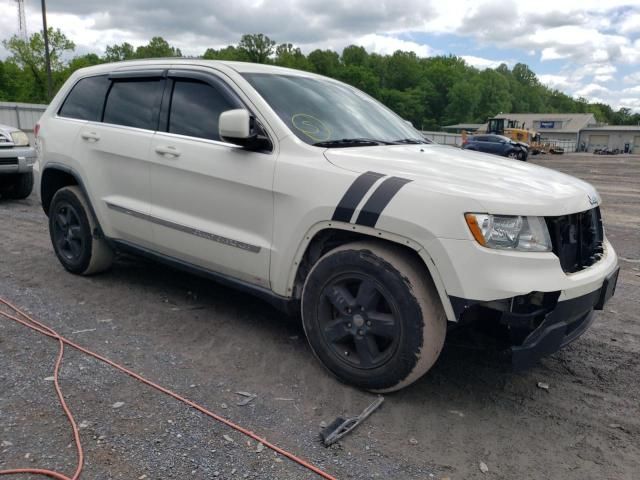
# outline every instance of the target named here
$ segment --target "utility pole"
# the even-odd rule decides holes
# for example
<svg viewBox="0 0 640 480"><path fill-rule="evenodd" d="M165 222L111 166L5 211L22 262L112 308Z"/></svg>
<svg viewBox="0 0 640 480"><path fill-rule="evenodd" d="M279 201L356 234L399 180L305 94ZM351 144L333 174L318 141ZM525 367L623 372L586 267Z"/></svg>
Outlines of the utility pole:
<svg viewBox="0 0 640 480"><path fill-rule="evenodd" d="M47 79L47 92L48 100L50 101L52 97L52 78L50 56L49 46L48 31L46 15L46 0L41 0L42 7L43 27L43 32L45 48L45 56Z"/></svg>

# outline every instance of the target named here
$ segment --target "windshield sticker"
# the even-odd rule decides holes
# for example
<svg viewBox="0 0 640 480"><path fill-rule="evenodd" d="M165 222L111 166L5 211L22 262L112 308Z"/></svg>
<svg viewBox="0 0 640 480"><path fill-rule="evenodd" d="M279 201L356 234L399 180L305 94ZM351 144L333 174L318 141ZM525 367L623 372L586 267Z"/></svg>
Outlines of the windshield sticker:
<svg viewBox="0 0 640 480"><path fill-rule="evenodd" d="M291 120L294 127L312 139L317 142L328 140L330 138L331 130L326 124L312 115L304 114L294 114Z"/></svg>

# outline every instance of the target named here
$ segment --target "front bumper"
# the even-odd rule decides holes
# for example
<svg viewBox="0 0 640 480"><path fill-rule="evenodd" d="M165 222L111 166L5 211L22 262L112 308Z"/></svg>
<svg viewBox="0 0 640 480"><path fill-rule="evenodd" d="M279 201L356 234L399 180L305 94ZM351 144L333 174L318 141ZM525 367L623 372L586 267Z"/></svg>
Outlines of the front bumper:
<svg viewBox="0 0 640 480"><path fill-rule="evenodd" d="M25 173L31 171L38 155L33 147L13 147L11 148L0 148L0 174Z"/></svg>
<svg viewBox="0 0 640 480"><path fill-rule="evenodd" d="M465 316L471 319L490 315L508 330L509 346L507 350L510 354L514 368L523 369L531 367L539 358L557 351L579 337L588 329L594 318L594 310L602 310L607 301L614 295L620 267L616 267L604 280L600 288L589 293L559 302L560 292L538 292L515 298L491 302L473 302L455 297L451 298L454 309L463 321Z"/></svg>
<svg viewBox="0 0 640 480"><path fill-rule="evenodd" d="M536 292L560 292L559 301L564 301L590 293L600 288L605 278L618 266L616 251L605 237L603 246L604 250L602 258L595 264L578 272L568 274L563 271L559 258L552 252L539 253L496 250L483 247L473 240L457 240L436 238L426 248L434 262L448 295L468 299L483 301L510 298ZM454 322L458 319L448 318Z"/></svg>

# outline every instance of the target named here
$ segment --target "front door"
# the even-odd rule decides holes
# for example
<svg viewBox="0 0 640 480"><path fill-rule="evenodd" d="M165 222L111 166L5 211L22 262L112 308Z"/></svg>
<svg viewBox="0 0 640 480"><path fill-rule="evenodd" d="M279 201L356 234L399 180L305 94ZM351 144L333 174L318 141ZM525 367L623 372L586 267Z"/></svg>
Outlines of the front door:
<svg viewBox="0 0 640 480"><path fill-rule="evenodd" d="M223 111L244 107L230 88L219 78L199 73L191 75L184 72L169 72L169 85L163 105L168 105L161 121L161 129L154 136L150 150L151 172L151 215L153 219L154 240L160 252L172 257L223 274L232 276L253 284L268 287L273 218L273 192L272 187L276 155L272 152L253 152L221 141L218 132L218 118Z"/></svg>

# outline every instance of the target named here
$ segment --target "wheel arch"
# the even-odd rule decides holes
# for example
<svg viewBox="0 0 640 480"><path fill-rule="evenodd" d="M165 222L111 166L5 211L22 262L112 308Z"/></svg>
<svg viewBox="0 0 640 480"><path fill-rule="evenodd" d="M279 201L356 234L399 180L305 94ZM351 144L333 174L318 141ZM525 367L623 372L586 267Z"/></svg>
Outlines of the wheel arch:
<svg viewBox="0 0 640 480"><path fill-rule="evenodd" d="M287 293L296 300L301 298L302 290L306 278L314 264L326 253L344 244L359 241L368 241L399 246L423 268L425 275L429 275L435 286L448 320L455 321L455 315L443 281L431 256L421 245L410 239L394 234L372 228L346 223L330 221L316 225L307 232L295 256L287 284Z"/></svg>
<svg viewBox="0 0 640 480"><path fill-rule="evenodd" d="M93 234L99 236L96 238L104 238L100 224L83 181L80 175L75 170L68 166L55 163L48 163L42 172L40 182L40 195L42 207L46 215L48 215L51 202L56 192L65 187L71 186L75 186L79 187L87 204L96 226Z"/></svg>

